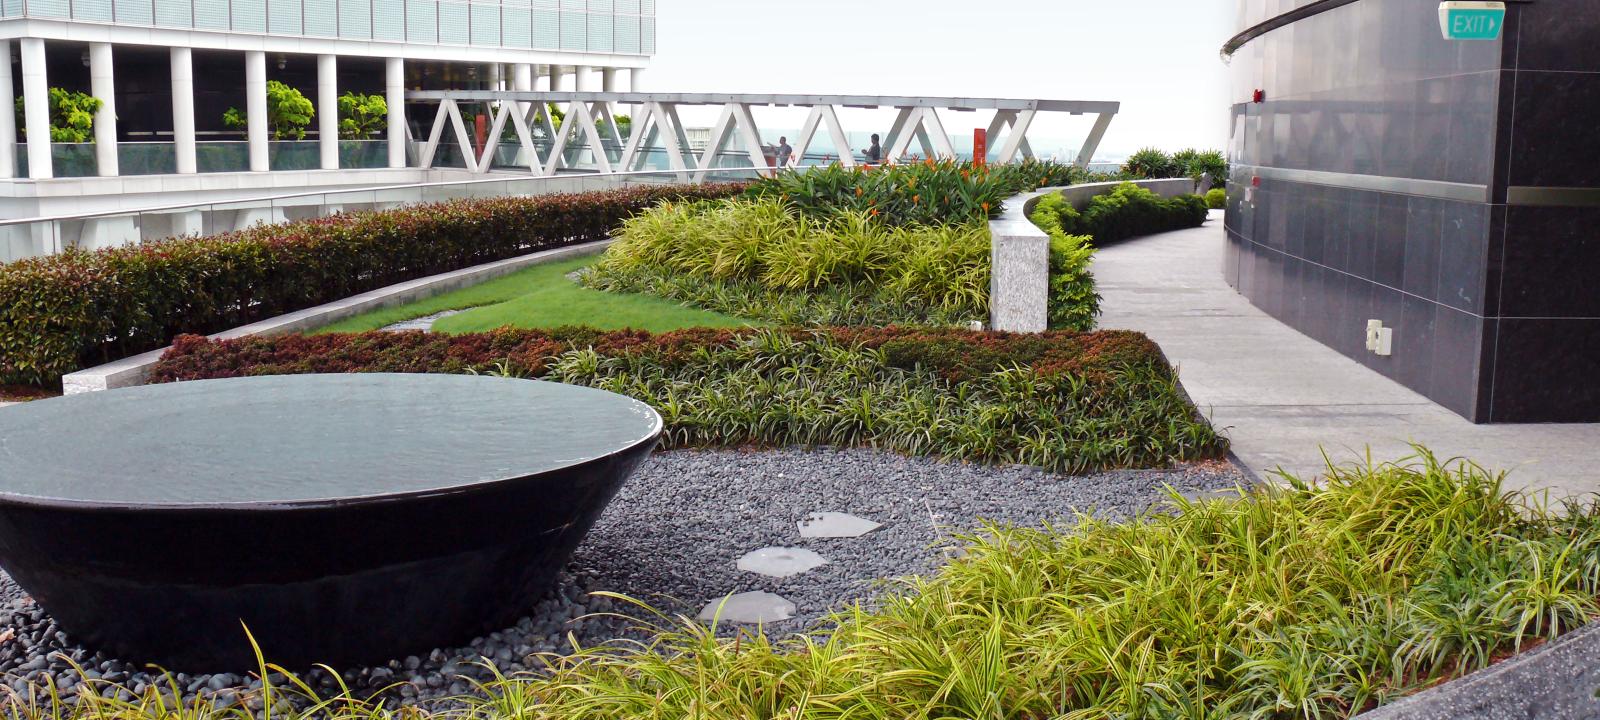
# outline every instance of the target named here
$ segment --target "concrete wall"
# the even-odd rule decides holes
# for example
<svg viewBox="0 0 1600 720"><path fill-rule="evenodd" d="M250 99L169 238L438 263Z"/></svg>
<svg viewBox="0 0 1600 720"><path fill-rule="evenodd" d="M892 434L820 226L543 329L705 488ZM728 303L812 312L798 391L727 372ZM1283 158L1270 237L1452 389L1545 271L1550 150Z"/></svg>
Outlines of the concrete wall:
<svg viewBox="0 0 1600 720"><path fill-rule="evenodd" d="M1049 236L1027 218L1040 198L1057 193L1081 209L1094 197L1110 193L1124 182L1105 182L1044 189L1008 198L1003 213L989 223L991 238L991 327L996 330L1014 332L1042 332L1048 328ZM1195 193L1195 183L1190 179L1134 180L1136 185L1166 197Z"/></svg>

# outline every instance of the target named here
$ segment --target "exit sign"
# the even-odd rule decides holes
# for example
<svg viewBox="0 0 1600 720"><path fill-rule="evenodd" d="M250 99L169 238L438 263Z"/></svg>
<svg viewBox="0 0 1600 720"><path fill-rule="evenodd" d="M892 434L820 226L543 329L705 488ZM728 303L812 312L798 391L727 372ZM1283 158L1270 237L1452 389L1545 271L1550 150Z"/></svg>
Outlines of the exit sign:
<svg viewBox="0 0 1600 720"><path fill-rule="evenodd" d="M1492 2L1477 0L1448 0L1440 3L1439 10L1441 30L1445 39L1454 40L1494 40L1500 38L1506 12L1504 2Z"/></svg>

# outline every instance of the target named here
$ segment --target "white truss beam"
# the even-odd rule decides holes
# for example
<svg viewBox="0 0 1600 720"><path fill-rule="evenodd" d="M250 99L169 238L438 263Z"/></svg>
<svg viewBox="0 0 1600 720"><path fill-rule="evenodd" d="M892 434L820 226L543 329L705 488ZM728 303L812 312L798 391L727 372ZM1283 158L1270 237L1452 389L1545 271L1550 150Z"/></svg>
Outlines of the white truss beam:
<svg viewBox="0 0 1600 720"><path fill-rule="evenodd" d="M417 91L406 94L409 102L439 104L420 158L422 167L432 167L448 131L463 151L468 171L481 174L494 169L494 157L510 124L520 146L514 165L545 176L578 166L580 159L567 157L579 137L588 144L597 171L604 173L642 169L652 151L665 152L671 172L681 181L705 181L731 146L755 168L767 168L766 154L753 107L770 105L804 107L810 110L796 139L796 150L785 167L799 167L825 127L844 167L857 165L845 126L838 116L838 107L893 109L897 112L885 135L883 161L904 160L914 141L928 158L955 158L955 143L938 110L965 112L991 108L996 112L987 127L991 153L999 164L1035 156L1026 134L1041 111L1097 115L1075 161L1081 168L1089 164L1120 104L1113 102L876 96L745 95L539 91L525 90ZM697 153L692 149L678 110L681 105L718 107L720 112L706 146ZM484 148L475 148L460 103L485 104L493 117ZM624 139L618 130L613 104L636 106L631 132ZM553 122L547 107L553 103L569 108L559 127ZM534 138L537 130L551 138L549 149L542 154ZM600 127L613 128L612 134L602 134Z"/></svg>

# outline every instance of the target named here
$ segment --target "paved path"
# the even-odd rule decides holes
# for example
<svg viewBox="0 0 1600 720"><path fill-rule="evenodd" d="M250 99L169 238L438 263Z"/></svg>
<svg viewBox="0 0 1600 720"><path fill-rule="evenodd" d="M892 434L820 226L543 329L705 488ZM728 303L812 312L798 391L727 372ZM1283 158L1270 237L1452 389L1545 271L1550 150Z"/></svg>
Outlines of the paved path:
<svg viewBox="0 0 1600 720"><path fill-rule="evenodd" d="M1369 447L1376 460L1393 460L1409 455L1408 441L1421 442L1442 457L1464 456L1490 469L1509 471L1508 487L1536 490L1551 489L1553 498L1600 491L1600 425L1476 425L1260 312L1224 282L1221 269L1225 241L1220 213L1215 212L1204 227L1123 242L1098 253L1093 269L1105 299L1102 327L1138 329L1155 339L1179 370L1182 382L1196 404L1229 434L1238 457L1262 478L1278 467L1306 476L1323 468L1322 448L1338 462L1356 461Z"/></svg>

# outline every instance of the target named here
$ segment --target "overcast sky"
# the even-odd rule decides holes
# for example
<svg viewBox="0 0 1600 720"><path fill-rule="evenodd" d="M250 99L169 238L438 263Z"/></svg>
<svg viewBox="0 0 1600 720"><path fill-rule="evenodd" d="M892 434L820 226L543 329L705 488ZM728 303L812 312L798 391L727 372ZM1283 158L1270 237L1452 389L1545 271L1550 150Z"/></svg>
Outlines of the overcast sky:
<svg viewBox="0 0 1600 720"><path fill-rule="evenodd" d="M658 0L657 50L644 89L662 92L776 92L1116 100L1123 104L1100 148L1101 156L1120 156L1149 144L1169 150L1194 147L1223 149L1226 143L1228 94L1219 48L1232 33L1235 0L693 0ZM1037 124L1030 137L1041 152L1075 149L1088 125L1085 121L1054 117ZM756 114L762 129L799 126L804 114L769 110ZM844 118L848 130L886 128L893 114L857 115ZM968 114L941 114L951 133L968 135L980 119ZM711 125L715 114L685 116L686 124Z"/></svg>

